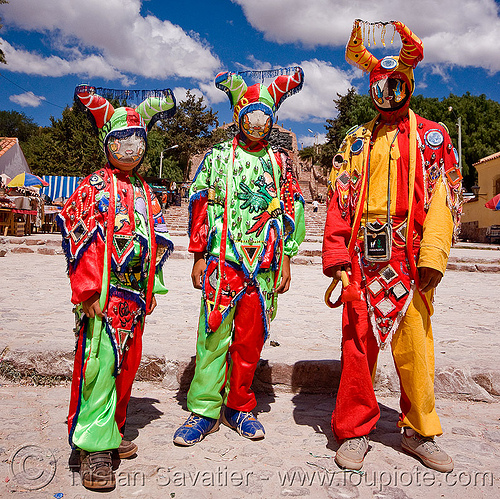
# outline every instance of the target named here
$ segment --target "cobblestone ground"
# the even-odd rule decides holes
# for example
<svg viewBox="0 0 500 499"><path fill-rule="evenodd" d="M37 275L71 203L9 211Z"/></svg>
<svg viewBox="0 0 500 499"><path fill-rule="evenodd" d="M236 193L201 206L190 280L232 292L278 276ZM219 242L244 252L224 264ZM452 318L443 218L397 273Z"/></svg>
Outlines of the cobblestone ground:
<svg viewBox="0 0 500 499"><path fill-rule="evenodd" d="M116 462L117 488L109 493L90 492L81 486L78 473L71 470L65 422L70 385L28 386L0 379L0 497L33 498L82 498L97 497L124 498L225 498L272 497L357 498L500 498L500 425L498 404L438 399L437 406L445 433L438 441L455 459L455 470L447 475L431 471L401 451L399 431L396 427L398 401L396 397L379 397L381 416L378 428L371 436L371 448L365 460L364 474L340 471L332 460L337 446L332 437L329 423L334 400L331 396L298 394L259 395L257 412L267 431L266 438L259 442L247 441L225 426L194 447L183 448L172 445L172 434L187 416L184 395L169 391L154 383L137 382L134 386L125 436L138 443L139 451L135 458Z"/></svg>

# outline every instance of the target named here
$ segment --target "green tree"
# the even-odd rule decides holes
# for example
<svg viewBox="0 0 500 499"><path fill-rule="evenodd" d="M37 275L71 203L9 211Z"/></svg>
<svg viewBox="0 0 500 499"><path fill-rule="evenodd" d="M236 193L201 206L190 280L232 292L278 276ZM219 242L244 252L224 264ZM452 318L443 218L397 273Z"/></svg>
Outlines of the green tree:
<svg viewBox="0 0 500 499"><path fill-rule="evenodd" d="M4 53L0 48L0 63L7 64L6 60L5 59ZM7 0L0 0L0 4L3 4L8 3ZM0 27L1 29L3 25L1 23L1 17L0 19Z"/></svg>
<svg viewBox="0 0 500 499"><path fill-rule="evenodd" d="M320 161L325 170L328 171L331 167L333 157L338 150L348 130L357 124L360 125L371 120L376 114L369 96L357 94L355 88L351 87L345 95L337 94L338 98L334 100L338 114L336 118L327 120L325 127L327 131L326 137L327 141L321 148Z"/></svg>
<svg viewBox="0 0 500 499"><path fill-rule="evenodd" d="M14 111L0 111L0 136L5 137L17 137L21 143L26 142L32 135L36 133L38 129L38 125L29 117L26 114Z"/></svg>
<svg viewBox="0 0 500 499"><path fill-rule="evenodd" d="M188 174L190 165L189 164L190 157L195 154L199 154L212 145L222 136L222 132L214 130L218 125L217 113L207 108L203 101L203 97L196 97L189 89L186 94L186 98L178 104L176 112L173 117L163 121L160 126L164 132L166 137L165 142L166 147L176 144L178 145L176 152L171 154L178 158L178 163L185 179Z"/></svg>
<svg viewBox="0 0 500 499"><path fill-rule="evenodd" d="M33 171L40 175L56 175L87 176L105 163L105 157L99 145L97 136L94 129L85 112L75 105L71 108L67 107L63 110L61 119L51 118L51 126L41 129L29 139L24 149L25 156Z"/></svg>
<svg viewBox="0 0 500 499"><path fill-rule="evenodd" d="M462 96L452 95L444 99L432 98L427 98L421 95L414 95L409 106L414 112L426 119L443 123L447 128L454 145L458 150L458 135L456 123L461 117L462 137L462 160L464 179L464 185L468 190L476 181L477 173L472 165L482 158L500 151L500 103L489 99L484 95L474 96L467 92ZM327 121L327 143L321 147L321 163L328 171L331 166L331 162L347 131L354 125L361 125L369 121L375 116L376 112L368 95L358 95L352 87L345 95L339 95L335 101L338 112L337 118Z"/></svg>
<svg viewBox="0 0 500 499"><path fill-rule="evenodd" d="M155 126L148 134L148 145L144 162L141 166L139 172L143 175L149 177L160 177L160 159L162 151L164 151L162 166L162 178L179 182L183 180L183 171L179 164L177 157L177 148L166 151L164 150L175 145L163 130Z"/></svg>
<svg viewBox="0 0 500 499"><path fill-rule="evenodd" d="M301 160L305 161L312 160L314 163L315 157L314 146L307 146L309 147L305 147L300 150L299 151L299 156Z"/></svg>

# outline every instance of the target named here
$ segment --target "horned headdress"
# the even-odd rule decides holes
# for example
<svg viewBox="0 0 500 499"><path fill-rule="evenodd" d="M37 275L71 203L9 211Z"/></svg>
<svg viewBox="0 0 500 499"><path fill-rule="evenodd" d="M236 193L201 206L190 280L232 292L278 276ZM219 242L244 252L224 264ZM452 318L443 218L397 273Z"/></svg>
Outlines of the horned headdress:
<svg viewBox="0 0 500 499"><path fill-rule="evenodd" d="M273 123L276 119L277 110L285 99L291 95L301 90L304 79L303 69L297 66L266 71L247 71L235 73L231 72L221 72L216 76L215 85L227 94L231 105L234 109L233 118L242 128L242 121L246 114L257 110L261 111L270 118L270 126L262 138L266 138L269 134ZM267 78L276 77L270 85L266 86L258 83L248 87L243 76Z"/></svg>
<svg viewBox="0 0 500 499"><path fill-rule="evenodd" d="M379 81L388 78L398 79L406 84L408 88L404 89L406 94L405 107L409 106L409 98L413 92L415 86L413 74L413 70L423 58L423 42L405 25L399 21L370 23L357 19L354 23L350 39L346 47L346 60L366 72L370 73L370 86L372 90L371 95L377 108L377 89L374 85ZM374 33L377 28L381 29L382 44L385 45L385 35L388 25L394 29L392 39L397 32L400 36L402 43L402 47L398 56L387 56L379 60L369 51L365 44L370 44L370 32L371 30L373 43L376 44Z"/></svg>
<svg viewBox="0 0 500 499"><path fill-rule="evenodd" d="M99 132L99 141L105 152L108 139L111 134L119 138L128 135L132 132L140 135L146 140L147 133L158 120L170 118L175 112L176 104L173 92L169 89L148 91L121 91L101 89L86 85L78 85L75 90L75 95L89 112ZM122 107L115 109L106 98L98 94L95 90L101 90L108 94L111 93L114 98L124 98L131 97L138 92L142 92L144 99L135 109L130 107Z"/></svg>

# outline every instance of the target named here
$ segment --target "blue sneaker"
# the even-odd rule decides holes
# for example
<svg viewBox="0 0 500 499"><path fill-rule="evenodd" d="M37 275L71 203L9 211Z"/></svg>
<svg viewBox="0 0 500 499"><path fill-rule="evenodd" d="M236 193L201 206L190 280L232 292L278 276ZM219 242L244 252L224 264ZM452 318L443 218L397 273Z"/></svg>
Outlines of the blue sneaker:
<svg viewBox="0 0 500 499"><path fill-rule="evenodd" d="M242 436L253 440L262 439L265 435L265 431L263 426L251 412L244 412L229 408L226 406L222 414L222 422L229 427L237 431Z"/></svg>
<svg viewBox="0 0 500 499"><path fill-rule="evenodd" d="M173 440L174 443L183 446L190 446L201 441L206 435L214 432L219 429L219 420L202 416L192 413L183 425L176 430Z"/></svg>

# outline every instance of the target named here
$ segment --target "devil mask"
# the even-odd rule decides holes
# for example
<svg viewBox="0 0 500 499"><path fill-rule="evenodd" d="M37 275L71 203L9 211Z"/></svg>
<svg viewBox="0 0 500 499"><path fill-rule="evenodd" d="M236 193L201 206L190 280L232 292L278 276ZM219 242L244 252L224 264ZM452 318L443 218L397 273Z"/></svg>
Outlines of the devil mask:
<svg viewBox="0 0 500 499"><path fill-rule="evenodd" d="M131 171L142 162L146 150L147 140L147 133L158 120L168 118L174 114L176 105L174 95L170 89L163 90L160 97L156 96L148 97L144 100L134 109L130 107L122 107L115 109L107 99L95 93L96 88L85 85L79 85L75 90L75 94L78 99L86 108L90 112L90 116L99 131L99 140L109 162L114 166L125 172Z"/></svg>
<svg viewBox="0 0 500 499"><path fill-rule="evenodd" d="M234 122L238 123L241 134L246 141L254 142L265 140L269 137L279 106L289 96L299 91L303 87L304 75L301 67L295 67L268 71L250 71L238 73L224 72L218 74L215 81L215 85L226 93L234 110L233 117ZM248 74L252 76L270 77L277 76L273 82L268 86L257 84L248 87L244 80L243 76Z"/></svg>
<svg viewBox="0 0 500 499"><path fill-rule="evenodd" d="M380 60L374 57L364 45L362 27L365 23L360 20L355 20L350 39L346 48L346 59L364 71L370 73L370 96L375 106L384 120L389 121L397 119L407 114L411 96L414 90L414 83L413 70L423 57L423 45L420 39L400 21L392 21L388 23L379 23L368 26L374 27L380 25L384 34L387 25L392 25L401 38L402 46L399 56L387 56Z"/></svg>

